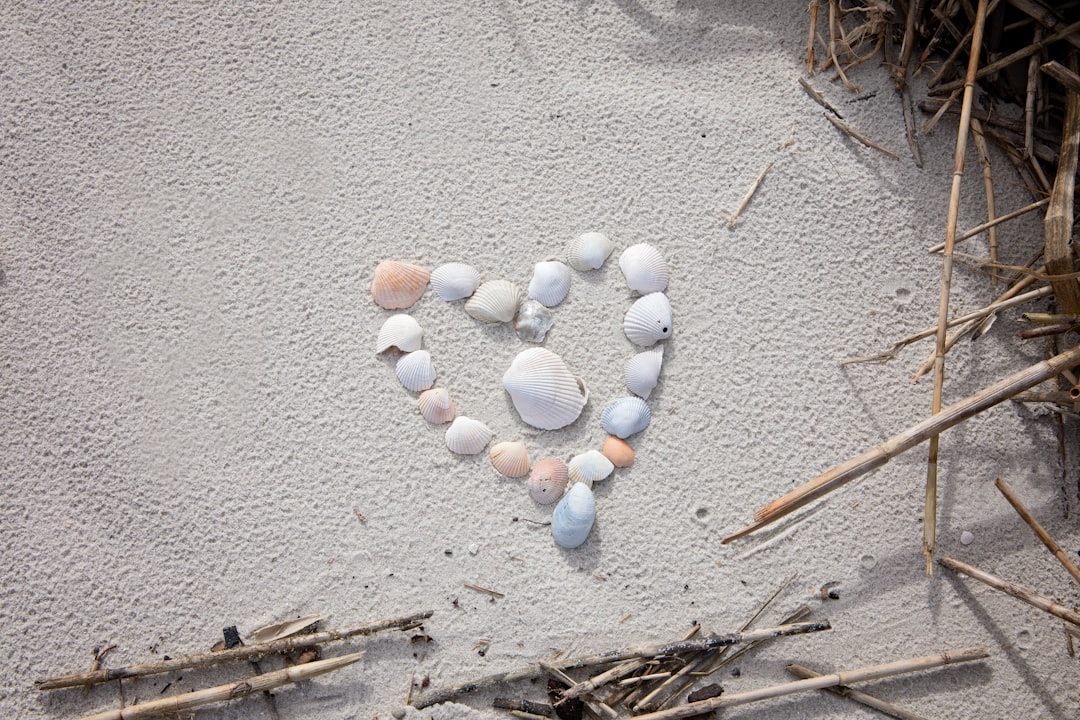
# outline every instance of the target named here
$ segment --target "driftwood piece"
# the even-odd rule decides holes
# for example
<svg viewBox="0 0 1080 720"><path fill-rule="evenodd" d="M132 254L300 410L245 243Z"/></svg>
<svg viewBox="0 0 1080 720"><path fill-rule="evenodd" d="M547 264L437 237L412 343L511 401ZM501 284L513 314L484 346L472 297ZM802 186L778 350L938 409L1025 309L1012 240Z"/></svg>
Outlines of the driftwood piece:
<svg viewBox="0 0 1080 720"><path fill-rule="evenodd" d="M1018 514L1075 580L1080 584L1080 571L1060 546L1039 523L1003 479L998 478L995 484L997 488Z"/></svg>
<svg viewBox="0 0 1080 720"><path fill-rule="evenodd" d="M1005 593L1045 612L1080 627L1080 614L1051 600L1014 583L1003 579L961 561L946 556L937 561L943 566L957 573L964 574L985 584L992 588Z"/></svg>
<svg viewBox="0 0 1080 720"><path fill-rule="evenodd" d="M821 689L824 691L877 710L882 713L901 720L927 720L921 716L906 710L892 703L845 685L839 685ZM822 674L807 667L797 664L787 665L786 670L794 676L804 679L818 677Z"/></svg>

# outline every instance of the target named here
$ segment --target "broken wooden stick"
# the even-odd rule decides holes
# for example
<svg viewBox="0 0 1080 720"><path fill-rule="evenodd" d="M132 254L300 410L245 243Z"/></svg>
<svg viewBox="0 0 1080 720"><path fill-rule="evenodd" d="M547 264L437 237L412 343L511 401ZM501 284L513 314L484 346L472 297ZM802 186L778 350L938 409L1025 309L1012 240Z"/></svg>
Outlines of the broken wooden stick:
<svg viewBox="0 0 1080 720"><path fill-rule="evenodd" d="M868 147L882 153L895 160L899 161L900 157L895 153L879 145L852 128L848 125L837 118L827 113L823 113L823 116L842 132Z"/></svg>
<svg viewBox="0 0 1080 720"><path fill-rule="evenodd" d="M1075 580L1080 584L1080 569L1069 558L1060 546L1045 530L1032 515L1003 479L998 478L995 484L998 489L1025 522Z"/></svg>
<svg viewBox="0 0 1080 720"><path fill-rule="evenodd" d="M1012 582L1006 580L950 557L945 557L937 561L943 566L957 573L964 574L985 584L994 589L1005 593L1045 612L1080 627L1080 614L1072 610Z"/></svg>
<svg viewBox="0 0 1080 720"><path fill-rule="evenodd" d="M845 685L839 685L832 687L822 688L822 690L829 693L875 709L885 714L900 720L926 720L921 716L908 711L894 704ZM812 678L821 676L821 674L807 667L797 664L792 664L785 667L788 672L802 679Z"/></svg>

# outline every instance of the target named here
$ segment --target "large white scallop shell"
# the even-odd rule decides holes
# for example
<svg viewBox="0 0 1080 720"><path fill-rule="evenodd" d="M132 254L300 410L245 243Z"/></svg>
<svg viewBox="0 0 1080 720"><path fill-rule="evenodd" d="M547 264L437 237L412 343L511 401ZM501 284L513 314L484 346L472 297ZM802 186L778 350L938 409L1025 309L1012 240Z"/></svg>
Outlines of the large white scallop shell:
<svg viewBox="0 0 1080 720"><path fill-rule="evenodd" d="M573 375L559 356L547 349L538 347L525 350L518 354L502 379L503 385L510 395L516 409L524 422L540 429L552 430L564 427L577 419L588 399L588 391L583 381Z"/></svg>
<svg viewBox="0 0 1080 720"><path fill-rule="evenodd" d="M474 455L480 453L487 445L493 436L492 431L482 422L463 416L458 416L451 425L446 432L445 439L446 446L453 452L457 454Z"/></svg>
<svg viewBox="0 0 1080 720"><path fill-rule="evenodd" d="M552 514L552 535L555 543L564 548L571 549L578 547L584 543L594 524L596 512L595 497L591 489L585 483L575 483L559 502Z"/></svg>
<svg viewBox="0 0 1080 720"><path fill-rule="evenodd" d="M441 424L452 421L456 415L456 408L446 388L432 388L421 393L418 399L418 410L427 422L434 424Z"/></svg>
<svg viewBox="0 0 1080 720"><path fill-rule="evenodd" d="M526 446L521 441L504 441L492 446L489 453L493 467L501 474L507 477L513 478L522 477L530 472L530 463Z"/></svg>
<svg viewBox="0 0 1080 720"><path fill-rule="evenodd" d="M619 265L630 288L644 294L665 291L669 278L669 273L667 265L659 251L654 247L646 243L640 243L627 248L620 256Z"/></svg>
<svg viewBox="0 0 1080 720"><path fill-rule="evenodd" d="M614 401L605 408L601 415L601 426L610 434L624 439L647 428L651 419L651 412L648 406L640 397L624 397Z"/></svg>
<svg viewBox="0 0 1080 720"><path fill-rule="evenodd" d="M405 314L395 314L386 319L379 331L376 346L376 353L381 353L391 347L395 347L404 352L410 352L421 349L423 330L417 321L412 316Z"/></svg>
<svg viewBox="0 0 1080 720"><path fill-rule="evenodd" d="M670 338L673 333L671 306L665 295L659 292L655 292L646 295L635 301L628 311L624 319L624 333L634 344L645 347L651 347L655 342Z"/></svg>
<svg viewBox="0 0 1080 720"><path fill-rule="evenodd" d="M484 283L478 287L471 297L465 304L465 310L472 317L478 320L491 323L508 322L512 321L522 298L521 292L517 286L511 282L504 280L496 280Z"/></svg>
<svg viewBox="0 0 1080 720"><path fill-rule="evenodd" d="M601 232L588 232L570 241L567 251L567 258L570 266L579 271L586 271L600 268L614 249L614 244Z"/></svg>
<svg viewBox="0 0 1080 720"><path fill-rule="evenodd" d="M536 463L533 467L527 484L530 497L539 504L544 505L553 504L561 498L569 482L568 466L559 459L555 458L547 458Z"/></svg>
<svg viewBox="0 0 1080 720"><path fill-rule="evenodd" d="M528 287L528 296L548 307L554 307L564 300L568 294L571 282L570 268L562 262L556 261L546 261L535 264L533 276Z"/></svg>
<svg viewBox="0 0 1080 720"><path fill-rule="evenodd" d="M624 379L629 390L634 394L646 399L657 384L661 369L664 350L664 345L658 345L635 355L626 362L624 369Z"/></svg>
<svg viewBox="0 0 1080 720"><path fill-rule="evenodd" d="M470 265L455 262L442 265L431 272L430 280L431 286L441 299L448 302L466 298L472 295L480 284L480 276L478 271Z"/></svg>
<svg viewBox="0 0 1080 720"><path fill-rule="evenodd" d="M375 270L371 288L373 300L384 309L402 309L410 307L423 295L430 276L429 272L420 266L396 261L383 261L378 264Z"/></svg>
<svg viewBox="0 0 1080 720"><path fill-rule="evenodd" d="M425 350L419 350L403 355L396 363L395 372L402 385L410 391L417 392L428 389L433 385L436 375L429 352Z"/></svg>
<svg viewBox="0 0 1080 720"><path fill-rule="evenodd" d="M591 450L573 457L567 465L570 481L584 483L591 487L593 483L607 478L614 470L614 464L599 451Z"/></svg>

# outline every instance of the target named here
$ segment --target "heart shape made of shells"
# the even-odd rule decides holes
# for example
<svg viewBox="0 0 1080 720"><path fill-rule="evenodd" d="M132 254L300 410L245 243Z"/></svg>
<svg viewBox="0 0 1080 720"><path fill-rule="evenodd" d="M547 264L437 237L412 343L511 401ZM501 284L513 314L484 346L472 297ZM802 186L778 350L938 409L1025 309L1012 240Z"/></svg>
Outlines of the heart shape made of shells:
<svg viewBox="0 0 1080 720"><path fill-rule="evenodd" d="M623 322L624 335L636 345L645 348L625 363L624 379L632 395L614 400L601 413L601 425L609 435L600 450L588 450L565 463L559 458L546 458L531 465L526 446L520 441L500 441L489 449L492 466L502 475L513 478L529 475L528 490L533 500L542 505L556 504L551 523L553 540L563 548L575 548L585 543L597 515L592 483L608 478L616 467L629 467L634 461L634 451L625 439L648 428L652 412L645 401L658 382L665 346L656 344L673 336L671 307L665 293L670 275L665 260L654 246L644 243L631 246L620 255L619 265L630 289L642 295L629 307ZM549 309L563 302L569 291L572 273L599 270L615 247L604 233L588 232L569 242L566 261L545 261L537 263L525 294L510 280L481 281L478 271L464 263L447 263L431 272L414 264L390 260L377 265L371 287L373 301L386 310L408 309L422 297L429 282L438 296L448 302L466 299L464 310L472 317L486 323L514 323L519 339L540 344L555 321ZM421 349L423 329L411 315L395 314L386 319L377 335L376 354L394 348L402 352L394 371L405 389L418 393L418 409L425 421L434 424L452 423L444 435L447 448L457 454L479 454L490 444L495 434L481 421L456 414L455 405L447 389L433 387L436 375L429 351ZM556 430L576 421L590 397L587 387L556 354L540 346L519 352L501 381L522 421L541 430Z"/></svg>

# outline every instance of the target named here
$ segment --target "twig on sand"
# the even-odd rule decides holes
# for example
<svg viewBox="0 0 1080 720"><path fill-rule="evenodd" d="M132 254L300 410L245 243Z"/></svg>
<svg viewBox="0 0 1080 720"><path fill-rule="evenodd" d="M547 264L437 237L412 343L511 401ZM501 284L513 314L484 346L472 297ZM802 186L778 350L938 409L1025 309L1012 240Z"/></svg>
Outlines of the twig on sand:
<svg viewBox="0 0 1080 720"><path fill-rule="evenodd" d="M807 45L807 73L811 75L814 73L815 55L815 42L817 23L819 8L819 0L810 0L809 8L810 16L809 29Z"/></svg>
<svg viewBox="0 0 1080 720"><path fill-rule="evenodd" d="M798 81L800 85L812 99L824 108L835 115L839 118L843 118L843 115L825 98L823 93L814 88L805 78L799 77Z"/></svg>
<svg viewBox="0 0 1080 720"><path fill-rule="evenodd" d="M1080 569L1068 557L1057 542L1051 537L1032 515L1003 479L998 478L995 484L997 488L1025 522L1075 580L1080 584Z"/></svg>
<svg viewBox="0 0 1080 720"><path fill-rule="evenodd" d="M996 215L996 205L991 160L981 122L976 118L972 117L970 121L973 139L979 160L982 167L987 206L987 216L989 252L991 263L997 263L998 259L997 248L997 228L994 222ZM998 280L998 272L994 269L991 274L992 286L996 288Z"/></svg>
<svg viewBox="0 0 1080 720"><path fill-rule="evenodd" d="M749 204L752 198L762 183L766 175L774 165L775 161L769 163L757 177L752 185L742 199L739 205L735 211L729 218L727 224L727 229L733 229L737 222L741 214Z"/></svg>
<svg viewBox="0 0 1080 720"><path fill-rule="evenodd" d="M824 117L842 132L866 146L878 151L895 160L900 161L899 156L872 141L843 122L827 113L823 113Z"/></svg>
<svg viewBox="0 0 1080 720"><path fill-rule="evenodd" d="M836 54L836 28L839 22L836 16L838 11L838 4L837 0L829 0L829 31L830 39L829 48L831 60L837 71L837 73L846 88L852 91L857 92L861 91L860 87L850 82L846 76Z"/></svg>
<svg viewBox="0 0 1080 720"><path fill-rule="evenodd" d="M877 710L889 716L903 720L926 720L921 716L908 711L896 705L845 685L839 685L821 689L827 692ZM820 677L821 674L805 666L796 664L787 665L787 671L797 677L804 679Z"/></svg>
<svg viewBox="0 0 1080 720"><path fill-rule="evenodd" d="M954 244L969 239L1002 223L1021 216L1049 204L1051 198L1045 198L1006 214L996 217L992 220L974 227L957 236L954 241ZM944 242L932 247L927 251L930 253L941 252L945 246Z"/></svg>
<svg viewBox="0 0 1080 720"><path fill-rule="evenodd" d="M964 574L985 584L992 588L1005 593L1041 610L1080 627L1080 614L1012 582L1006 580L950 557L945 557L937 561L943 566L957 573Z"/></svg>
<svg viewBox="0 0 1080 720"><path fill-rule="evenodd" d="M469 582L464 582L463 586L469 589L486 594L497 599L504 598L505 594L501 592L491 589Z"/></svg>

